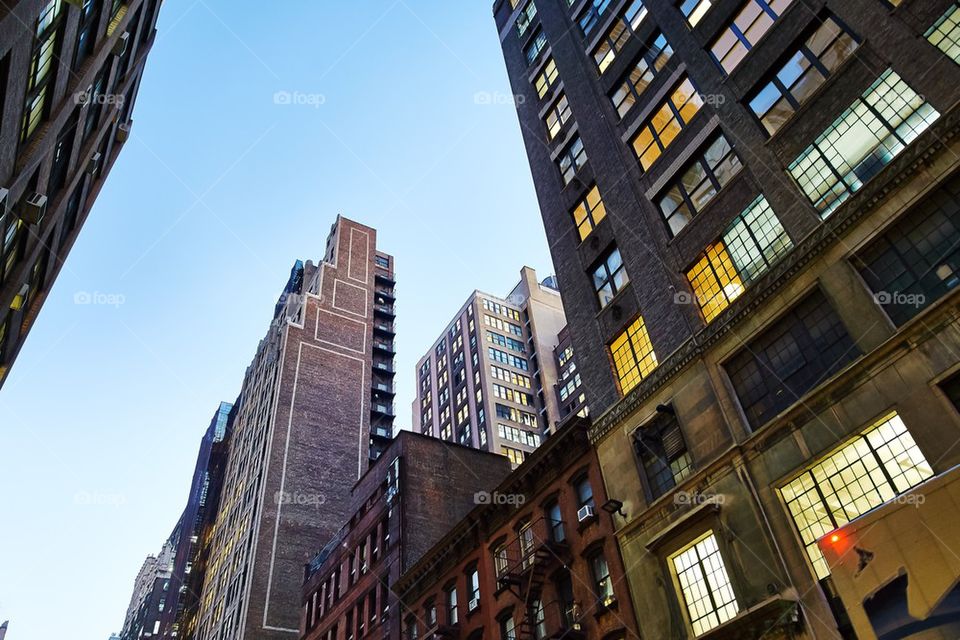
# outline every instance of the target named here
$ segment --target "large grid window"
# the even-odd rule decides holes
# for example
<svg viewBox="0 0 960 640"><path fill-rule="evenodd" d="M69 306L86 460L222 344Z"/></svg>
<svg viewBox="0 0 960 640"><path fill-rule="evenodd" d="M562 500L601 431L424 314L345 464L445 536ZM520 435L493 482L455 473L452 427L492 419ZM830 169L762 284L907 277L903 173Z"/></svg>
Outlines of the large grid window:
<svg viewBox="0 0 960 640"><path fill-rule="evenodd" d="M708 247L687 274L697 301L707 322L711 321L741 294L747 284L758 277L792 248L792 242L764 196L761 195L731 223L718 241Z"/></svg>
<svg viewBox="0 0 960 640"><path fill-rule="evenodd" d="M725 365L726 370L749 422L756 429L796 402L808 391L835 373L860 355L860 351L822 292L818 289L808 296L782 317L776 320L771 327L752 340Z"/></svg>
<svg viewBox="0 0 960 640"><path fill-rule="evenodd" d="M587 162L587 156L582 141L578 134L564 149L557 161L561 176L565 185L569 184L575 176L577 171Z"/></svg>
<svg viewBox="0 0 960 640"><path fill-rule="evenodd" d="M592 271L592 280L601 308L605 308L629 281L625 266L618 248L614 247L604 255Z"/></svg>
<svg viewBox="0 0 960 640"><path fill-rule="evenodd" d="M518 16L516 24L519 37L523 37L529 29L533 22L533 21L537 14L537 9L533 0L530 0L524 8L523 8Z"/></svg>
<svg viewBox="0 0 960 640"><path fill-rule="evenodd" d="M658 364L657 358L648 334L643 318L638 316L610 345L610 350L621 393L625 395L654 370Z"/></svg>
<svg viewBox="0 0 960 640"><path fill-rule="evenodd" d="M606 216L605 208L597 186L595 184L583 199L573 211L573 218L581 241L585 239L593 230Z"/></svg>
<svg viewBox="0 0 960 640"><path fill-rule="evenodd" d="M873 177L938 118L940 114L893 71L888 69L825 131L789 167L789 172L823 217L828 215Z"/></svg>
<svg viewBox="0 0 960 640"><path fill-rule="evenodd" d="M49 111L48 93L55 75L56 55L62 5L62 0L49 0L42 10L36 25L34 46L30 64L25 104L21 127L20 140L25 141L34 133Z"/></svg>
<svg viewBox="0 0 960 640"><path fill-rule="evenodd" d="M538 74L534 81L534 86L539 98L543 99L546 95L551 87L555 84L558 78L558 72L556 64L553 58L549 58L545 64L542 71Z"/></svg>
<svg viewBox="0 0 960 640"><path fill-rule="evenodd" d="M800 476L781 488L780 491L797 528L817 577L822 580L830 575L829 568L817 545L819 538L901 494L932 476L933 471L900 417L894 413L882 419L856 438L808 469Z"/></svg>
<svg viewBox="0 0 960 640"><path fill-rule="evenodd" d="M658 32L653 35L633 67L623 81L614 91L611 95L611 102L621 118L628 113L660 71L664 68L673 54L673 50L662 33Z"/></svg>
<svg viewBox="0 0 960 640"><path fill-rule="evenodd" d="M609 7L611 0L592 0L587 9L584 15L578 21L582 34L586 37L598 23L602 15Z"/></svg>
<svg viewBox="0 0 960 640"><path fill-rule="evenodd" d="M529 65L533 63L547 44L547 39L545 34L542 30L537 32L530 43L525 47L524 52L525 58L528 64Z"/></svg>
<svg viewBox="0 0 960 640"><path fill-rule="evenodd" d="M713 43L710 49L714 58L727 74L731 73L740 63L790 4L793 0L748 0L722 33Z"/></svg>
<svg viewBox="0 0 960 640"><path fill-rule="evenodd" d="M847 31L833 18L827 17L811 36L794 52L769 83L764 86L750 101L749 106L762 123L768 133L772 135L793 116L796 111L859 46L856 38Z"/></svg>
<svg viewBox="0 0 960 640"><path fill-rule="evenodd" d="M685 549L672 556L670 560L680 588L693 631L695 636L699 636L731 619L736 616L740 609L714 533L710 531Z"/></svg>
<svg viewBox="0 0 960 640"><path fill-rule="evenodd" d="M639 132L632 141L632 146L644 170L648 170L692 119L703 105L703 100L689 78L684 77L669 96L648 121L644 123Z"/></svg>
<svg viewBox="0 0 960 640"><path fill-rule="evenodd" d="M548 135L548 139L552 140L557 137L563 129L564 125L572 118L572 112L570 108L568 100L563 92L560 94L556 101L549 109L544 119Z"/></svg>
<svg viewBox="0 0 960 640"><path fill-rule="evenodd" d="M742 169L742 163L726 138L721 134L707 146L702 157L696 159L685 168L682 174L671 183L658 203L671 234L675 235L682 229L711 202L721 189L733 179Z"/></svg>
<svg viewBox="0 0 960 640"><path fill-rule="evenodd" d="M855 263L868 286L874 291L876 300L882 305L891 319L898 325L904 324L960 283L960 179L955 178L917 207L909 212L856 256Z"/></svg>
<svg viewBox="0 0 960 640"><path fill-rule="evenodd" d="M937 47L953 60L960 65L960 6L954 4L944 14L924 35L930 43Z"/></svg>
<svg viewBox="0 0 960 640"><path fill-rule="evenodd" d="M593 57L600 73L603 74L639 27L647 15L647 10L642 0L632 0L621 13L616 21L607 32L592 52Z"/></svg>
<svg viewBox="0 0 960 640"><path fill-rule="evenodd" d="M637 459L647 480L653 499L659 498L692 473L692 460L676 417L670 413L660 413L653 421L637 429L633 435L633 444Z"/></svg>
<svg viewBox="0 0 960 640"><path fill-rule="evenodd" d="M690 27L695 26L712 7L712 0L680 0L679 7L683 15L685 16Z"/></svg>

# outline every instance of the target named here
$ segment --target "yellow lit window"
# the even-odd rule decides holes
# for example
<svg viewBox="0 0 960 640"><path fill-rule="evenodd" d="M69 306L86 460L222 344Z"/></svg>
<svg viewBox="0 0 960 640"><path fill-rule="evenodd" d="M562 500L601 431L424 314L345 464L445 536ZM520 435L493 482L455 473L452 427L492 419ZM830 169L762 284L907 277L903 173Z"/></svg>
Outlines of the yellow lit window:
<svg viewBox="0 0 960 640"><path fill-rule="evenodd" d="M555 82L558 76L558 71L554 60L550 58L545 65L543 71L536 77L534 84L539 98L544 98L550 88Z"/></svg>
<svg viewBox="0 0 960 640"><path fill-rule="evenodd" d="M710 531L699 539L670 558L671 564L680 588L694 635L699 636L735 617L740 609L714 533Z"/></svg>
<svg viewBox="0 0 960 640"><path fill-rule="evenodd" d="M600 221L604 219L606 214L603 202L597 186L595 184L585 198L576 208L573 212L573 217L579 233L580 241L584 240L592 231Z"/></svg>
<svg viewBox="0 0 960 640"><path fill-rule="evenodd" d="M933 475L933 471L900 417L892 412L856 438L828 456L779 490L798 530L817 577L822 579L830 575L829 568L817 545L817 539L910 489Z"/></svg>
<svg viewBox="0 0 960 640"><path fill-rule="evenodd" d="M621 392L624 396L656 368L658 364L653 348L642 317L638 317L635 321L614 340L610 347L616 374L620 385Z"/></svg>
<svg viewBox="0 0 960 640"><path fill-rule="evenodd" d="M726 247L721 240L708 247L704 255L687 273L687 277L691 284L693 292L707 322L711 321L744 291L743 284L732 262Z"/></svg>
<svg viewBox="0 0 960 640"><path fill-rule="evenodd" d="M632 143L635 152L644 170L648 170L690 121L703 105L703 101L690 80L686 77L676 88L669 98L665 101L648 122L644 124Z"/></svg>

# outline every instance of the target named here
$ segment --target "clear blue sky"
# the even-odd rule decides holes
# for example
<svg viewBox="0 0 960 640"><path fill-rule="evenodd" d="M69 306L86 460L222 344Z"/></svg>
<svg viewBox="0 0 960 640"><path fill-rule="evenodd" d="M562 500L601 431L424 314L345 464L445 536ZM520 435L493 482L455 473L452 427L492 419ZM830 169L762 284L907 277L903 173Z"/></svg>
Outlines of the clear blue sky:
<svg viewBox="0 0 960 640"><path fill-rule="evenodd" d="M516 117L510 104L477 105L476 93L510 94L489 0L290 0L269 4L216 0L165 0L158 37L136 105L134 130L0 395L0 620L11 618L8 640L48 640L68 634L78 640L104 640L121 626L134 578L145 555L157 551L183 509L199 440L220 400L233 400L294 259L319 259L329 228L338 212L379 228L381 247L398 257L399 424L408 425L414 363L473 289L508 293L525 262L545 276L552 271ZM323 95L323 105L274 104L275 92ZM74 303L81 292L113 295L117 306Z"/></svg>

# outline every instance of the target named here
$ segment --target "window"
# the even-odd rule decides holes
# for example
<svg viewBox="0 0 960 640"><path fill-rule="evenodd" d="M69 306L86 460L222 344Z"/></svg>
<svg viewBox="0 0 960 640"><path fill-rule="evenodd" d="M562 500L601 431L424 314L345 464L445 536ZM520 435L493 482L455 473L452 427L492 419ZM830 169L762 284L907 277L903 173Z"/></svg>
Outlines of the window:
<svg viewBox="0 0 960 640"><path fill-rule="evenodd" d="M792 248L792 242L762 194L743 212L733 220L719 240L709 246L687 273L696 300L706 321L710 322L740 296L747 284L755 279Z"/></svg>
<svg viewBox="0 0 960 640"><path fill-rule="evenodd" d="M447 608L447 623L450 625L456 625L459 621L458 608L457 591L456 586L451 586L446 590L445 597Z"/></svg>
<svg viewBox="0 0 960 640"><path fill-rule="evenodd" d="M600 18L610 5L611 0L592 0L585 13L579 20L580 29L584 36L589 35L590 31L596 26Z"/></svg>
<svg viewBox="0 0 960 640"><path fill-rule="evenodd" d="M553 542L565 542L565 533L564 529L561 509L559 501L554 500L549 503L545 509L545 513L548 524L550 528L550 537Z"/></svg>
<svg viewBox="0 0 960 640"><path fill-rule="evenodd" d="M572 117L572 112L565 94L561 92L555 103L549 109L544 119L548 135L548 140L553 140L562 131L563 127Z"/></svg>
<svg viewBox="0 0 960 640"><path fill-rule="evenodd" d="M88 90L89 98L89 103L86 107L82 136L81 140L85 143L90 137L99 123L104 106L104 88L108 70L104 68L95 78L93 83Z"/></svg>
<svg viewBox="0 0 960 640"><path fill-rule="evenodd" d="M613 597L614 593L608 564L602 552L598 552L590 558L590 563L594 584L595 591L601 602Z"/></svg>
<svg viewBox="0 0 960 640"><path fill-rule="evenodd" d="M502 446L502 453L509 459L512 468L515 468L523 462L525 458L525 452L510 447Z"/></svg>
<svg viewBox="0 0 960 640"><path fill-rule="evenodd" d="M626 77L611 95L611 102L621 118L627 114L657 75L666 65L673 54L673 50L662 33L656 32Z"/></svg>
<svg viewBox="0 0 960 640"><path fill-rule="evenodd" d="M537 9L533 0L530 0L527 5L523 8L518 16L516 25L519 37L523 37L528 30L537 14Z"/></svg>
<svg viewBox="0 0 960 640"><path fill-rule="evenodd" d="M437 608L435 603L432 599L425 604L425 615L427 628L432 628L437 625L438 620L437 617Z"/></svg>
<svg viewBox="0 0 960 640"><path fill-rule="evenodd" d="M92 51L96 36L95 32L98 25L102 0L83 0L78 31L76 48L73 65L73 70L78 70L87 59Z"/></svg>
<svg viewBox="0 0 960 640"><path fill-rule="evenodd" d="M32 135L48 113L48 90L52 85L57 63L56 57L62 0L49 0L42 10L37 22L34 45L30 64L25 105L21 128L20 139L23 143Z"/></svg>
<svg viewBox="0 0 960 640"><path fill-rule="evenodd" d="M406 636L407 640L417 640L418 636L418 626L416 618L413 616L409 616L406 621ZM349 611L348 613L348 635L349 633Z"/></svg>
<svg viewBox="0 0 960 640"><path fill-rule="evenodd" d="M960 179L955 179L896 222L856 256L854 263L888 315L898 325L902 325L956 286L960 280Z"/></svg>
<svg viewBox="0 0 960 640"><path fill-rule="evenodd" d="M624 396L656 368L658 363L642 317L638 317L611 343L610 350L621 392Z"/></svg>
<svg viewBox="0 0 960 640"><path fill-rule="evenodd" d="M816 543L817 539L915 486L933 475L933 470L899 416L894 413L885 417L842 447L824 458L780 490L800 535L818 579L829 577L830 571Z"/></svg>
<svg viewBox="0 0 960 640"><path fill-rule="evenodd" d="M534 81L534 86L539 98L542 99L546 96L551 87L555 84L558 78L558 72L555 61L550 57L544 66L543 70L537 75Z"/></svg>
<svg viewBox="0 0 960 640"><path fill-rule="evenodd" d="M615 247L604 255L598 264L592 271L593 285L598 297L601 308L605 308L629 281L628 277L619 249Z"/></svg>
<svg viewBox="0 0 960 640"><path fill-rule="evenodd" d="M692 460L676 417L671 413L659 413L650 423L639 428L633 434L633 446L654 500L667 492L692 473Z"/></svg>
<svg viewBox="0 0 960 640"><path fill-rule="evenodd" d="M563 151L557 161L561 176L565 185L570 183L579 169L586 163L587 157L581 139L578 134Z"/></svg>
<svg viewBox="0 0 960 640"><path fill-rule="evenodd" d="M711 46L711 52L714 58L728 75L733 71L790 4L793 0L747 0L743 7Z"/></svg>
<svg viewBox="0 0 960 640"><path fill-rule="evenodd" d="M679 7L684 16L685 16L690 27L695 26L709 10L712 6L711 0L681 0Z"/></svg>
<svg viewBox="0 0 960 640"><path fill-rule="evenodd" d="M924 35L930 43L937 47L951 59L960 64L960 6L954 3L943 15Z"/></svg>
<svg viewBox="0 0 960 640"><path fill-rule="evenodd" d="M595 184L583 199L573 211L573 218L578 230L579 236L581 241L585 239L606 215L605 208L599 192L598 188Z"/></svg>
<svg viewBox="0 0 960 640"><path fill-rule="evenodd" d="M779 69L771 81L767 84L750 100L749 106L771 136L785 124L800 107L853 52L858 46L858 41L831 17L826 17L819 27Z"/></svg>
<svg viewBox="0 0 960 640"><path fill-rule="evenodd" d="M542 30L537 32L530 43L524 48L524 54L528 65L532 65L546 45L547 41L545 34Z"/></svg>
<svg viewBox="0 0 960 640"><path fill-rule="evenodd" d="M468 611L473 611L480 606L480 588L479 575L477 567L474 567L468 571L467 578L468 594L469 592L470 598L468 605Z"/></svg>
<svg viewBox="0 0 960 640"><path fill-rule="evenodd" d="M887 70L825 131L789 167L789 172L822 216L827 217L851 195L856 192L934 122L940 114L891 70Z"/></svg>
<svg viewBox="0 0 960 640"><path fill-rule="evenodd" d="M703 105L703 101L690 80L685 77L675 88L669 97L643 126L632 141L633 149L644 170L648 170L679 134Z"/></svg>
<svg viewBox="0 0 960 640"><path fill-rule="evenodd" d="M601 74L607 70L616 58L617 54L621 51L647 15L647 11L642 0L633 0L624 10L616 21L606 33L592 52L593 57L598 69Z"/></svg>
<svg viewBox="0 0 960 640"><path fill-rule="evenodd" d="M389 269L390 265L388 258L378 255L375 258L376 267L377 266L385 269Z"/></svg>
<svg viewBox="0 0 960 640"><path fill-rule="evenodd" d="M742 169L742 163L727 139L721 134L709 144L702 156L691 162L679 177L674 179L659 201L659 207L672 235L676 235L681 230L712 201L722 188L726 186Z"/></svg>
<svg viewBox="0 0 960 640"><path fill-rule="evenodd" d="M714 534L712 530L688 547L672 556L670 560L680 588L692 628L695 636L699 636L736 616L740 609Z"/></svg>
<svg viewBox="0 0 960 640"><path fill-rule="evenodd" d="M577 505L578 511L584 507L595 507L593 490L588 476L584 475L575 482L575 487L577 498Z"/></svg>
<svg viewBox="0 0 960 640"><path fill-rule="evenodd" d="M493 360L525 371L529 369L529 363L523 358L509 354L503 351L490 347L488 350L489 357Z"/></svg>
<svg viewBox="0 0 960 640"><path fill-rule="evenodd" d="M861 353L822 292L816 290L774 323L771 327L752 340L725 365L728 374L749 422L755 428L759 427L801 398L805 393L841 369Z"/></svg>
<svg viewBox="0 0 960 640"><path fill-rule="evenodd" d="M508 615L500 620L500 636L501 640L517 640L515 625L512 615Z"/></svg>

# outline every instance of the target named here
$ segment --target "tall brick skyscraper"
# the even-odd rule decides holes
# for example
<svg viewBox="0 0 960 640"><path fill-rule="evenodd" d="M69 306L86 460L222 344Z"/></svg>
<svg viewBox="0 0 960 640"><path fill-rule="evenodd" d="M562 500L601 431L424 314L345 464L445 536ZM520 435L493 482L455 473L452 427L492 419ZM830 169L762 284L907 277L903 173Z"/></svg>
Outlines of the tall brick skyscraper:
<svg viewBox="0 0 960 640"><path fill-rule="evenodd" d="M496 0L494 14L577 359L593 419L592 433L609 497L623 503L614 516L642 638L854 638L957 635L955 611L960 568L953 562L958 508L928 497L927 490L958 483L960 418L960 290L960 3L948 0Z"/></svg>
<svg viewBox="0 0 960 640"><path fill-rule="evenodd" d="M152 47L161 0L9 0L0 5L0 383L1 387L111 168L131 132L132 113L146 59Z"/></svg>
<svg viewBox="0 0 960 640"><path fill-rule="evenodd" d="M195 637L201 640L295 638L299 628L299 606L304 566L349 518L350 489L392 436L393 354L393 258L377 251L375 230L339 216L328 239L325 258L320 265L297 263L275 309L274 319L246 374L233 423L228 466L210 553Z"/></svg>
<svg viewBox="0 0 960 640"><path fill-rule="evenodd" d="M413 404L413 424L416 431L466 446L507 455L516 467L562 419L556 390L559 374L553 351L558 344L558 336L565 325L564 311L554 277L539 282L534 269L523 267L519 284L504 298L477 291L473 292L428 351L416 364L417 397Z"/></svg>

